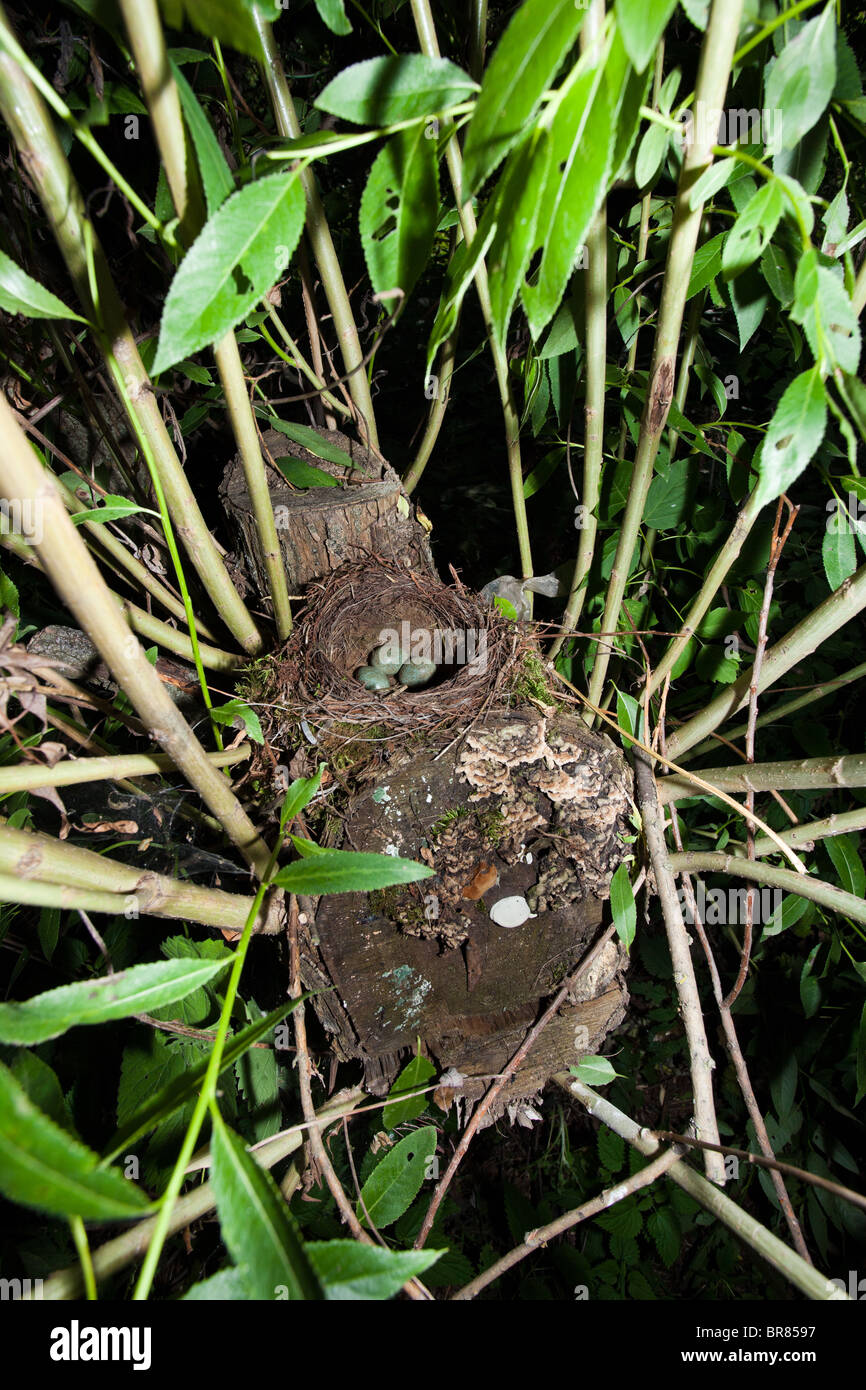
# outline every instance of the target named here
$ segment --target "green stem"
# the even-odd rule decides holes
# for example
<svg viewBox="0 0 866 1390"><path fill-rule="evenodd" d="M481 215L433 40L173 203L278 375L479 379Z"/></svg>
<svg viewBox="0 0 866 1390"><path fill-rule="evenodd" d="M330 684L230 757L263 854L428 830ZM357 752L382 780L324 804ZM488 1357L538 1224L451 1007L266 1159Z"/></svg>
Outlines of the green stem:
<svg viewBox="0 0 866 1390"><path fill-rule="evenodd" d="M482 257L475 271L475 284L495 371L504 421L510 485L523 578L534 575L522 474L519 418L513 395L506 357L496 338L494 329L486 264ZM446 147L446 159L464 237L468 244L473 241L478 229L471 201L463 199L462 156L457 137L452 128ZM421 50L426 56L439 59L441 55L429 0L411 0L411 7ZM452 119L445 117L446 127L453 127ZM532 595L528 592L526 596L531 605Z"/></svg>
<svg viewBox="0 0 866 1390"><path fill-rule="evenodd" d="M859 922L866 923L866 902L861 898L826 882L785 869L742 857L721 853L699 852L674 853L669 856L672 870L678 873L720 873L771 886L808 899Z"/></svg>
<svg viewBox="0 0 866 1390"><path fill-rule="evenodd" d="M757 685L759 693L773 686L791 669L810 655L825 641L866 607L866 564L764 654ZM668 739L667 752L671 760L677 760L680 754L700 741L748 703L753 671L752 666L731 685L682 726Z"/></svg>
<svg viewBox="0 0 866 1390"><path fill-rule="evenodd" d="M703 215L703 203L690 207L691 192L698 178L711 163L712 133L695 123L695 139L685 152L677 193L645 405L642 417L633 475L600 629L609 633L616 631L655 462L673 394L676 352L681 329L690 274ZM742 0L714 0L702 48L696 91L698 101L703 108L721 109L726 93L742 10ZM610 657L609 647L597 647L588 691L591 704L600 705Z"/></svg>
<svg viewBox="0 0 866 1390"><path fill-rule="evenodd" d="M307 202L306 230L334 321L352 399L361 419L367 442L373 450L378 451L378 436L370 388L363 362L363 355L344 279L313 172L307 168L300 174ZM302 132L271 26L254 7L253 19L262 44L264 59L262 68L279 132L286 138L298 138Z"/></svg>
<svg viewBox="0 0 866 1390"><path fill-rule="evenodd" d="M81 1271L87 1301L97 1301L97 1288L87 1233L82 1218L78 1216L71 1216L69 1220L70 1229L79 1258Z"/></svg>

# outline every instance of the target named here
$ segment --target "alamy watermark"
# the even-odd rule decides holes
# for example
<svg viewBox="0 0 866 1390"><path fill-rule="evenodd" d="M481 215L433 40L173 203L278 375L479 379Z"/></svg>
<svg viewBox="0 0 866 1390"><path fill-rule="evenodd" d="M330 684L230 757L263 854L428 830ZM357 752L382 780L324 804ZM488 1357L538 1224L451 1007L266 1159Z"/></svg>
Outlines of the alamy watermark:
<svg viewBox="0 0 866 1390"><path fill-rule="evenodd" d="M382 628L376 645L382 650L382 660L422 662L432 662L436 665L464 665L482 674L487 668L487 633L485 629L467 628L412 628L408 620L403 620L398 628Z"/></svg>
<svg viewBox="0 0 866 1390"><path fill-rule="evenodd" d="M696 139L702 146L720 145L733 146L738 144L759 146L771 149L781 149L783 111L779 108L733 108L727 110L710 106L698 99L694 108L683 111L679 117L682 128L681 140L684 145L693 145Z"/></svg>
<svg viewBox="0 0 866 1390"><path fill-rule="evenodd" d="M732 888L725 890L718 888L707 890L702 880L698 879L695 884L694 903L701 921L707 926L728 925L744 926L747 918L749 888ZM752 890L752 922L756 925L772 924L777 927L781 925L781 915L783 895L782 890L766 887L756 888ZM678 896L684 919L689 925L696 921L691 905L691 900L681 888Z"/></svg>
<svg viewBox="0 0 866 1390"><path fill-rule="evenodd" d="M16 498L10 499L3 497L0 501L0 534L20 536L29 543L37 545L41 544L43 539L43 501L37 498Z"/></svg>

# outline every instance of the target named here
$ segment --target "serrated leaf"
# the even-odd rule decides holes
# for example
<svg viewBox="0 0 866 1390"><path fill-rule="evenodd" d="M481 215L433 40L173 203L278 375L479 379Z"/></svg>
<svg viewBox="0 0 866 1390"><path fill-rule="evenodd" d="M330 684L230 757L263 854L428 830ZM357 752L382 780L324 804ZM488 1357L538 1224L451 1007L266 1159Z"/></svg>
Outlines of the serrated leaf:
<svg viewBox="0 0 866 1390"><path fill-rule="evenodd" d="M427 262L436 232L439 205L438 174L435 138L430 138L426 127L421 124L393 135L374 161L361 199L359 224L363 250L372 286L378 294L398 287L407 298Z"/></svg>
<svg viewBox="0 0 866 1390"><path fill-rule="evenodd" d="M464 196L477 190L524 133L545 92L551 85L566 55L576 39L586 12L569 0L527 0L513 15L486 69L467 138L464 153Z"/></svg>
<svg viewBox="0 0 866 1390"><path fill-rule="evenodd" d="M437 1138L436 1129L429 1127L414 1132L402 1140L392 1149L388 1151L362 1187L361 1198L356 1209L359 1220L365 1221L364 1208L375 1227L380 1230L395 1221L407 1210L416 1196L427 1173L428 1162L435 1152Z"/></svg>
<svg viewBox="0 0 866 1390"><path fill-rule="evenodd" d="M325 1242L310 1242L305 1247L305 1252L324 1289L326 1299L333 1301L390 1299L410 1279L423 1273L447 1252L426 1249L419 1251L399 1251L361 1244L351 1240L333 1240Z"/></svg>
<svg viewBox="0 0 866 1390"><path fill-rule="evenodd" d="M18 1045L30 1045L60 1036L72 1027L95 1024L127 1017L178 1001L223 970L226 964L200 961L176 960L141 965L97 979L60 987L22 1002L0 1003L0 1041Z"/></svg>
<svg viewBox="0 0 866 1390"><path fill-rule="evenodd" d="M836 34L833 4L828 4L820 16L807 22L787 45L767 74L764 108L781 114L781 120L773 121L774 137L767 150L770 154L793 148L821 117L832 96L836 78Z"/></svg>
<svg viewBox="0 0 866 1390"><path fill-rule="evenodd" d="M183 1296L182 1301L214 1301L229 1302L244 1301L252 1298L249 1292L250 1276L249 1271L235 1266L229 1266L206 1279L196 1282Z"/></svg>
<svg viewBox="0 0 866 1390"><path fill-rule="evenodd" d="M687 292L687 299L691 298L709 285L712 280L721 272L722 260L722 249L726 233L720 233L697 248L693 261Z"/></svg>
<svg viewBox="0 0 866 1390"><path fill-rule="evenodd" d="M48 1064L34 1052L21 1051L15 1054L11 1069L13 1075L35 1107L61 1128L77 1137L72 1115L56 1074Z"/></svg>
<svg viewBox="0 0 866 1390"><path fill-rule="evenodd" d="M739 275L761 255L770 241L783 212L784 200L782 190L776 181L770 180L754 194L736 220L725 241L722 258L722 267L725 278L732 279Z"/></svg>
<svg viewBox="0 0 866 1390"><path fill-rule="evenodd" d="M826 395L818 368L814 367L796 377L788 387L779 402L755 461L759 474L755 502L762 505L775 500L800 474L811 460L823 439L826 427Z"/></svg>
<svg viewBox="0 0 866 1390"><path fill-rule="evenodd" d="M368 892L394 885L417 881L432 876L433 870L426 865L392 855L330 850L324 850L315 856L282 868L273 879L274 884L291 892L313 895L350 892Z"/></svg>
<svg viewBox="0 0 866 1390"><path fill-rule="evenodd" d="M460 67L446 59L409 54L373 58L354 64L340 72L327 86L315 102L317 108L358 124L384 126L407 120L428 118L467 99L478 86Z"/></svg>
<svg viewBox="0 0 866 1390"><path fill-rule="evenodd" d="M210 217L175 274L163 310L153 372L158 373L216 341L237 325L282 275L297 246L305 219L305 199L300 181L293 173L265 177L232 194Z"/></svg>
<svg viewBox="0 0 866 1390"><path fill-rule="evenodd" d="M750 266L727 285L737 322L740 351L744 349L762 322L770 298L756 266Z"/></svg>
<svg viewBox="0 0 866 1390"><path fill-rule="evenodd" d="M171 68L177 86L185 121L189 130L197 158L208 215L212 215L234 191L234 180L213 129L193 90L180 68L174 56L170 55Z"/></svg>
<svg viewBox="0 0 866 1390"><path fill-rule="evenodd" d="M439 307L428 342L425 375L429 377L431 365L439 347L453 332L467 290L495 235L496 227L494 222L488 226L484 235L475 234L470 244L464 241L459 244L450 261L445 285L443 289Z"/></svg>
<svg viewBox="0 0 866 1390"><path fill-rule="evenodd" d="M66 319L86 323L86 319L68 308L58 297L44 287L20 267L4 252L0 251L0 309L11 314L21 314L25 317L39 319Z"/></svg>
<svg viewBox="0 0 866 1390"><path fill-rule="evenodd" d="M679 1256L681 1241L679 1228L672 1211L666 1207L661 1207L650 1214L647 1220L647 1229L661 1259L667 1268L671 1267Z"/></svg>
<svg viewBox="0 0 866 1390"><path fill-rule="evenodd" d="M627 866L624 862L619 865L612 877L610 885L610 898L611 912L618 936L628 951L634 939L636 930L636 906Z"/></svg>
<svg viewBox="0 0 866 1390"><path fill-rule="evenodd" d="M492 318L496 340L503 349L513 308L534 247L539 201L547 179L550 160L550 138L546 130L539 130L510 155L495 193L485 210L478 235L485 236L489 226L496 225L487 256Z"/></svg>
<svg viewBox="0 0 866 1390"><path fill-rule="evenodd" d="M557 310L595 214L605 194L615 125L611 118L611 96L602 64L577 79L557 108L550 126L551 148L549 174L539 202L535 242L543 251L531 284L524 282L521 295L533 337L537 338Z"/></svg>
<svg viewBox="0 0 866 1390"><path fill-rule="evenodd" d="M597 1136L597 1148L600 1162L611 1174L615 1174L622 1168L625 1155L625 1142L621 1136L603 1125L599 1130Z"/></svg>
<svg viewBox="0 0 866 1390"><path fill-rule="evenodd" d="M318 1300L324 1297L321 1286L306 1255L292 1216L270 1173L261 1168L249 1154L240 1138L227 1126L219 1113L214 1110L212 1142L212 1182L224 1242L236 1263L247 1271L251 1295L257 1298L273 1300L278 1290L285 1289L290 1300Z"/></svg>
<svg viewBox="0 0 866 1390"><path fill-rule="evenodd" d="M420 1116L430 1103L427 1095L410 1096L406 1099L400 1099L402 1095L426 1086L436 1074L436 1069L429 1059L419 1054L412 1059L394 1081L388 1095L388 1101L383 1112L383 1124L389 1130Z"/></svg>
<svg viewBox="0 0 866 1390"><path fill-rule="evenodd" d="M190 27L209 38L215 39L255 59L263 59L261 44L253 18L253 10L257 8L266 22L274 22L283 12L277 0L158 0L166 23L170 27L180 30Z"/></svg>
<svg viewBox="0 0 866 1390"><path fill-rule="evenodd" d="M861 349L861 337L858 319L850 299L840 279L827 266L814 266L814 273L807 276L808 287L799 283L799 271L796 282L796 303L790 314L794 321L801 324L816 360L827 372L838 366L845 372L857 373Z"/></svg>
<svg viewBox="0 0 866 1390"><path fill-rule="evenodd" d="M676 4L676 0L616 0L615 9L617 23L630 59L636 70L642 72L653 57Z"/></svg>
<svg viewBox="0 0 866 1390"><path fill-rule="evenodd" d="M36 1108L9 1070L0 1063L0 1112L4 1116L0 1132L0 1189L9 1200L62 1216L76 1215L84 1219L110 1221L138 1216L149 1207L148 1197L116 1171L98 1168L99 1157Z"/></svg>

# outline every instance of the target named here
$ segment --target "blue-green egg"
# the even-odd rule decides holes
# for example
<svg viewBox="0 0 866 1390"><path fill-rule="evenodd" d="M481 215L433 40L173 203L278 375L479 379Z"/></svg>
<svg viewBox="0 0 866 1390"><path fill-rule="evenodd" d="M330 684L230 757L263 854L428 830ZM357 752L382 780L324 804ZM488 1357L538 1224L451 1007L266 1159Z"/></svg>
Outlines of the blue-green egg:
<svg viewBox="0 0 866 1390"><path fill-rule="evenodd" d="M403 686L414 688L426 685L436 672L436 664L431 660L422 659L417 661L410 661L401 666L398 673L398 679Z"/></svg>
<svg viewBox="0 0 866 1390"><path fill-rule="evenodd" d="M396 675L407 659L407 652L399 649L395 657L393 648L390 644L386 643L372 651L370 658L370 667L383 672L388 675Z"/></svg>
<svg viewBox="0 0 866 1390"><path fill-rule="evenodd" d="M369 665L358 667L355 673L355 678L367 689L373 691L384 691L389 689L390 684L387 673L381 669L377 669Z"/></svg>

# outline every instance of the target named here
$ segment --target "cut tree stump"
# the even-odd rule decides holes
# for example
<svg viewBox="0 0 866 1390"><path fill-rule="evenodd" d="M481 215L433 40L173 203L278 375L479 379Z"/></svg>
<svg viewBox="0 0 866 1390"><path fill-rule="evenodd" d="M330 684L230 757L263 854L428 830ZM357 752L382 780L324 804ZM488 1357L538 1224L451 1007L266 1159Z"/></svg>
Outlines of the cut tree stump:
<svg viewBox="0 0 866 1390"><path fill-rule="evenodd" d="M353 468L322 458L273 429L263 434L263 449L279 541L290 592L300 595L311 581L323 579L342 564L372 555L414 571L435 574L427 531L416 518L414 507L403 492L399 477L387 463L338 431L318 431L324 450L336 448L351 458ZM269 590L241 459L236 455L225 469L220 492L239 552L258 593L265 596ZM294 488L270 461L284 457L297 460L336 478L338 485Z"/></svg>

